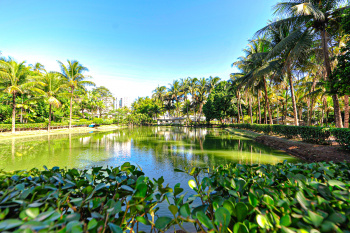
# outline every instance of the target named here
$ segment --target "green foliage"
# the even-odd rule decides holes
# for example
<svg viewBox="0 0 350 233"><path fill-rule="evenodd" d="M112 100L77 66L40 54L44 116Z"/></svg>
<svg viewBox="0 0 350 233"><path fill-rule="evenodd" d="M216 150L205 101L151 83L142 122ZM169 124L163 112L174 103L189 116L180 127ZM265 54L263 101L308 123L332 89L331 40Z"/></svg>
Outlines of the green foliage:
<svg viewBox="0 0 350 233"><path fill-rule="evenodd" d="M331 80L327 83L327 87L330 92L335 93L342 95L349 95L350 93L350 40L349 35L350 37L350 10L347 10L342 16L342 21L341 25L343 30L344 30L344 34L348 36L345 46L341 48L340 53L336 58L338 61L337 66L332 74Z"/></svg>
<svg viewBox="0 0 350 233"><path fill-rule="evenodd" d="M335 137L336 141L347 150L350 150L350 130L345 128L332 128L331 130L331 134Z"/></svg>
<svg viewBox="0 0 350 233"><path fill-rule="evenodd" d="M207 102L204 104L203 108L203 112L205 115L206 119L208 122L213 119L217 119L222 120L226 118L231 116L231 117L237 114L237 110L236 106L232 104L232 99L233 99L232 95L230 95L228 87L228 83L225 81L221 81L214 89L209 95Z"/></svg>
<svg viewBox="0 0 350 233"><path fill-rule="evenodd" d="M47 122L45 123L38 123L20 124L16 124L16 129L19 130L32 130L47 129L48 124ZM92 121L84 120L86 121L73 122L72 125L73 126L86 126L92 123ZM11 124L0 124L0 132L4 132L12 130L11 129ZM60 122L52 122L51 125L51 127L67 126L70 125L66 122L58 123ZM108 125L113 123L113 121L111 120L103 120L102 124L104 125Z"/></svg>
<svg viewBox="0 0 350 233"><path fill-rule="evenodd" d="M42 171L35 169L28 171L6 172L0 170L0 231L28 231L97 232L121 232L134 229L141 224L163 232L177 225L184 230L183 223L193 224L196 231L227 232L339 232L350 227L350 205L348 201L350 197L348 174L350 163L308 163L289 164L285 162L275 165L252 165L232 164L218 167L211 171L206 168L193 168L183 171L177 169L174 171L187 173L193 178L188 182L194 193L187 197L178 183L172 188L165 186L163 177L152 180L136 167L127 163L115 168L96 167L86 170L53 168ZM159 207L164 208L164 203L168 203L168 216L159 216Z"/></svg>
<svg viewBox="0 0 350 233"><path fill-rule="evenodd" d="M303 141L312 143L321 144L329 144L328 140L331 135L331 131L330 128L321 127L307 126L300 126L278 125L256 124L232 124L231 126L234 128L238 128L250 130L258 132L262 132L265 134L275 134L282 135L288 138L296 138L300 137Z"/></svg>

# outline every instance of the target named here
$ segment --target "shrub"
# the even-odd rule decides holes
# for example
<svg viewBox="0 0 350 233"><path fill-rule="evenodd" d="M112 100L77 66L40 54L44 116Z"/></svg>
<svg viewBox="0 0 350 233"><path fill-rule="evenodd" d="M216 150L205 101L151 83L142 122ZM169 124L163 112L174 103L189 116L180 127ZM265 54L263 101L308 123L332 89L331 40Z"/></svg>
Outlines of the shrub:
<svg viewBox="0 0 350 233"><path fill-rule="evenodd" d="M335 138L335 139L344 149L349 150L350 150L350 131L349 129L341 128L333 128L331 129L331 133Z"/></svg>
<svg viewBox="0 0 350 233"><path fill-rule="evenodd" d="M254 124L232 124L231 126L234 128L240 128L254 131L258 132L262 132L265 134L271 134L271 133L284 136L287 138L295 138L300 137L303 141L308 142L320 144L329 144L328 140L331 135L331 132L329 128L318 127L310 126L300 126L278 125Z"/></svg>
<svg viewBox="0 0 350 233"><path fill-rule="evenodd" d="M135 166L125 162L121 167L111 168L96 167L87 170L51 168L41 172L36 168L29 171L5 172L0 170L0 231L33 232L119 232L135 230L142 224L159 232L163 232L178 224L181 229L184 223L193 224L194 232L204 231L217 232L339 232L350 228L349 179L348 172L350 168L350 163L308 163L289 164L285 162L277 165L249 165L235 164L220 166L210 172L207 168L195 168L184 171L176 169L176 171L188 173L193 178L187 182L194 194L185 196L184 190L178 183L172 188L164 185L164 178L151 179ZM159 207L165 208L169 209L169 216L160 215ZM168 211L162 210L163 215Z"/></svg>
<svg viewBox="0 0 350 233"><path fill-rule="evenodd" d="M103 119L99 118L94 118L93 121L93 123L98 124L103 124Z"/></svg>

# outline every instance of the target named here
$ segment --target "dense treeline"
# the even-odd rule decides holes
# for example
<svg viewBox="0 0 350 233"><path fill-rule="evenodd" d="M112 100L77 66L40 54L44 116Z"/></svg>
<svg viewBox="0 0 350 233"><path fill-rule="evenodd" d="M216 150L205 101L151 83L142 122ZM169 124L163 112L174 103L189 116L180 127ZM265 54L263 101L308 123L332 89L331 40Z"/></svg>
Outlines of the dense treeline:
<svg viewBox="0 0 350 233"><path fill-rule="evenodd" d="M32 65L28 65L24 62L18 62L11 58L5 58L1 57L0 62L0 122L4 124L12 123L11 131L15 132L16 123L45 123L50 131L51 121L62 122L69 117L69 128L72 128L72 119L77 118L92 118L93 113L98 114L100 118L104 108L106 107L102 98L111 97L112 93L106 87L98 87L88 91L86 86L96 86L93 82L87 80L90 76L84 74L89 70L77 61L72 61L68 60L66 64L58 61L62 72L52 72L46 71L43 65L39 63ZM32 125L28 124L22 129Z"/></svg>
<svg viewBox="0 0 350 233"><path fill-rule="evenodd" d="M158 102L158 106L152 113L154 117L159 113L167 112L174 116L193 114L199 116L195 119L200 121L200 116L204 113L208 121L214 119L224 122L225 118L237 123L282 124L332 126L349 128L349 121L350 67L349 63L350 49L349 35L350 31L350 13L348 4L344 1L292 1L278 2L274 7L277 18L269 22L267 26L257 31L244 50L245 54L232 64L239 69L238 73L231 74L230 80L220 82L218 78L201 79L189 78L174 81L168 89L164 86L156 88L153 96Z"/></svg>

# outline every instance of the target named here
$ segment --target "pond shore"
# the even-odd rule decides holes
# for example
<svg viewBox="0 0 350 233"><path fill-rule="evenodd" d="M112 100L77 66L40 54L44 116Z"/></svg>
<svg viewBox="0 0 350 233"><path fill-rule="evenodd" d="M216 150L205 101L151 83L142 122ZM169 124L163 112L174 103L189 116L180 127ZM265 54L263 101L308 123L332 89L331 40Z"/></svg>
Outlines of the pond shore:
<svg viewBox="0 0 350 233"><path fill-rule="evenodd" d="M93 132L98 131L110 131L122 128L122 126L108 125L103 125L95 128L85 127L75 127L71 129L66 128L62 129L51 129L49 133L47 130L38 130L22 131L18 131L13 134L10 132L1 132L0 135L0 140L4 140L13 138L30 137L43 136L48 135L63 134L67 134L71 133L76 134Z"/></svg>
<svg viewBox="0 0 350 233"><path fill-rule="evenodd" d="M246 130L238 129L233 129L227 129L227 131L233 134L250 138L258 142L275 149L283 151L293 156L301 159L307 162L328 162L332 161L335 162L339 162L350 161L350 153L341 149L341 147L337 145L320 145L302 142L301 141L285 139L284 137L266 135Z"/></svg>

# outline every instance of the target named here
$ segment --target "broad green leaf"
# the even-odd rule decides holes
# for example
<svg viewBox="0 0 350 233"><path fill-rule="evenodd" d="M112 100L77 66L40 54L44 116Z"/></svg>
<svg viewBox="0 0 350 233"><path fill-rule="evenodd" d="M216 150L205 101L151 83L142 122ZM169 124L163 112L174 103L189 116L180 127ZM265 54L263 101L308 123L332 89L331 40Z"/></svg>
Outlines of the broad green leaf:
<svg viewBox="0 0 350 233"><path fill-rule="evenodd" d="M248 209L246 205L244 203L240 202L236 204L235 209L236 214L237 218L237 219L239 222L243 222L245 219L248 213Z"/></svg>
<svg viewBox="0 0 350 233"><path fill-rule="evenodd" d="M177 206L173 205L170 205L168 208L173 215L175 216L177 214L178 210Z"/></svg>
<svg viewBox="0 0 350 233"><path fill-rule="evenodd" d="M268 226L269 224L267 219L266 216L259 214L256 216L256 220L259 226L264 229L268 228Z"/></svg>
<svg viewBox="0 0 350 233"><path fill-rule="evenodd" d="M0 230L7 230L20 226L23 222L23 221L15 219L6 219L8 220L1 221L0 224Z"/></svg>
<svg viewBox="0 0 350 233"><path fill-rule="evenodd" d="M185 204L180 207L180 213L183 217L187 218L191 213L191 211L188 203Z"/></svg>
<svg viewBox="0 0 350 233"><path fill-rule="evenodd" d="M39 208L27 208L25 212L29 217L34 218L38 216L40 212Z"/></svg>
<svg viewBox="0 0 350 233"><path fill-rule="evenodd" d="M198 211L196 214L197 219L207 228L209 229L209 230L214 228L214 227L211 221L202 211Z"/></svg>
<svg viewBox="0 0 350 233"><path fill-rule="evenodd" d="M289 215L285 215L283 216L282 216L280 221L280 225L288 227L292 222L291 221L291 217Z"/></svg>
<svg viewBox="0 0 350 233"><path fill-rule="evenodd" d="M96 218L95 220L94 218L90 220L88 224L88 230L91 230L97 226L98 222L97 223Z"/></svg>
<svg viewBox="0 0 350 233"><path fill-rule="evenodd" d="M168 224L172 221L172 218L168 217L160 217L156 220L155 225L155 227L160 230L161 230L165 229Z"/></svg>
<svg viewBox="0 0 350 233"><path fill-rule="evenodd" d="M215 218L215 222L218 226L222 225L224 229L227 228L230 222L231 217L230 212L226 209L222 207L219 207L214 214Z"/></svg>
<svg viewBox="0 0 350 233"><path fill-rule="evenodd" d="M319 227L323 221L324 218L321 216L309 210L308 209L308 214L312 222L315 227Z"/></svg>
<svg viewBox="0 0 350 233"><path fill-rule="evenodd" d="M272 205L274 205L274 201L272 197L268 195L264 195L263 197L263 201L268 205L274 206Z"/></svg>
<svg viewBox="0 0 350 233"><path fill-rule="evenodd" d="M224 200L223 207L225 208L229 211L232 216L236 215L235 214L235 208L232 202L228 200L226 200L225 202Z"/></svg>
<svg viewBox="0 0 350 233"><path fill-rule="evenodd" d="M249 233L249 231L247 227L242 223L239 222L235 224L233 230L234 233Z"/></svg>
<svg viewBox="0 0 350 233"><path fill-rule="evenodd" d="M249 192L248 195L249 202L252 206L256 207L259 203L259 201L257 197L254 193Z"/></svg>
<svg viewBox="0 0 350 233"><path fill-rule="evenodd" d="M150 223L145 217L141 216L137 216L136 219L139 223L140 222L145 225L150 225Z"/></svg>
<svg viewBox="0 0 350 233"><path fill-rule="evenodd" d="M123 232L122 228L112 223L108 223L109 229L112 231L110 232L117 233L123 233Z"/></svg>

